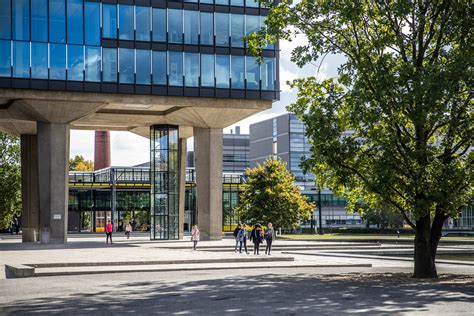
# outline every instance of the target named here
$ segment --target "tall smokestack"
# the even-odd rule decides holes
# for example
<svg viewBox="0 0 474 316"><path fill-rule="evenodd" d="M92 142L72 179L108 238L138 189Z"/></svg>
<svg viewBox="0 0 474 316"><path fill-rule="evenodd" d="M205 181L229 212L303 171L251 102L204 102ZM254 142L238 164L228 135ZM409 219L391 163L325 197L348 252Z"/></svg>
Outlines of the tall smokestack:
<svg viewBox="0 0 474 316"><path fill-rule="evenodd" d="M95 131L95 136L94 159L94 169L97 170L105 168L110 167L111 163L110 156L110 131Z"/></svg>

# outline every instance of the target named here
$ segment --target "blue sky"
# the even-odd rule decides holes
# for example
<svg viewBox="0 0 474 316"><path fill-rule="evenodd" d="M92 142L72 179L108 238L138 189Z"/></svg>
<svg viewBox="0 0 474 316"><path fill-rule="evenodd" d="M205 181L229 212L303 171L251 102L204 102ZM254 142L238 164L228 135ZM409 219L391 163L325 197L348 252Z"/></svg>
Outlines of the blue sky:
<svg viewBox="0 0 474 316"><path fill-rule="evenodd" d="M248 133L250 124L280 115L286 112L286 106L290 104L296 100L296 91L290 88L286 83L288 80L292 80L309 76L315 76L317 73L317 67L313 65L308 65L302 68L300 68L291 62L291 51L296 45L304 42L303 38L298 38L290 42L284 41L280 43L280 84L281 92L280 101L273 103L272 108L263 112L261 112L224 129L224 132L230 132L236 125L241 126L241 133ZM131 166L149 161L149 144L148 139L129 132L111 132L111 163L115 166ZM78 155L82 155L89 160L93 160L94 154L94 131L71 130L70 153L71 157ZM319 79L323 79L336 76L337 74L337 68L344 59L340 56L334 55L325 57L318 75ZM192 148L192 138L188 142L188 148Z"/></svg>

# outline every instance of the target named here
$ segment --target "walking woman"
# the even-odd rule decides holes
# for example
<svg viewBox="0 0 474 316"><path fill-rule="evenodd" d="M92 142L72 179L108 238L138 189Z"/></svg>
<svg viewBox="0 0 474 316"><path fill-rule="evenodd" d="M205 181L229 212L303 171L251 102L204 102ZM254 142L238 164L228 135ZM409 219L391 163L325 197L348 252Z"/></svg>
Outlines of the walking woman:
<svg viewBox="0 0 474 316"><path fill-rule="evenodd" d="M192 229L191 240L193 243L193 250L196 250L196 247L198 242L200 238L200 233L197 225L194 225Z"/></svg>
<svg viewBox="0 0 474 316"><path fill-rule="evenodd" d="M132 231L132 226L130 221L126 226L125 233L127 237L128 240L130 237L130 235Z"/></svg>
<svg viewBox="0 0 474 316"><path fill-rule="evenodd" d="M110 237L110 244L113 244L112 239L112 229L113 231L112 226L110 221L109 219L106 225L106 244L108 244L108 241Z"/></svg>
<svg viewBox="0 0 474 316"><path fill-rule="evenodd" d="M246 226L244 223L238 233L237 238L240 244L239 251L239 253L242 253L242 245L244 245L245 253L248 254L247 245L246 246L247 237L247 233Z"/></svg>
<svg viewBox="0 0 474 316"><path fill-rule="evenodd" d="M275 238L275 232L273 228L272 223L268 223L268 227L269 228L265 229L264 237L266 241L266 247L265 254L271 255L271 250L272 244Z"/></svg>
<svg viewBox="0 0 474 316"><path fill-rule="evenodd" d="M257 223L252 231L251 236L250 238L254 245L254 254L255 254L259 255L259 251L260 243L263 243L263 239L261 225Z"/></svg>

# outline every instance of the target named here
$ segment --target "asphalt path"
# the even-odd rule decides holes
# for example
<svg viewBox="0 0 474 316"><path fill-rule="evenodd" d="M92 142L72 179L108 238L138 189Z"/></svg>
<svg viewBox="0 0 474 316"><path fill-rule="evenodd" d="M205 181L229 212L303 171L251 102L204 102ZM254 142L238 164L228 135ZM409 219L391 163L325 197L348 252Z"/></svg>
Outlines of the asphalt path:
<svg viewBox="0 0 474 316"><path fill-rule="evenodd" d="M473 315L474 305L474 278L461 276L445 277L435 282L410 279L403 268L390 268L394 273L384 273L383 268L375 269L321 269L293 268L289 269L246 269L165 273L134 273L11 279L0 280L0 315L119 315L142 314L171 315L384 315Z"/></svg>

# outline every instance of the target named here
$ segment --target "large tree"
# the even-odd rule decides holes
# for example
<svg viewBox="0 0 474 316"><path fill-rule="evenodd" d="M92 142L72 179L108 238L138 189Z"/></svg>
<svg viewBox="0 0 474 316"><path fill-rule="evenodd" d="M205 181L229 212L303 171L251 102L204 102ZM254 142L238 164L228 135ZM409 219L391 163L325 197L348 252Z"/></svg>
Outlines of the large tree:
<svg viewBox="0 0 474 316"><path fill-rule="evenodd" d="M301 220L310 218L313 211L314 205L308 202L305 197L301 195L299 188L294 183L294 177L287 169L285 164L281 160L269 159L262 165L252 168L246 169L247 182L243 186L243 191L240 196L239 205L236 210L241 220L248 223L253 224L257 223L266 224L270 221L275 227L282 228L291 228L297 226Z"/></svg>
<svg viewBox="0 0 474 316"><path fill-rule="evenodd" d="M266 41L281 39L291 40L295 34L304 35L308 42L293 49L292 59L300 66L310 63L317 64L328 54L341 54L346 60L338 69L338 77L320 81L313 77L295 80L292 85L298 89L297 102L288 108L297 113L307 126L307 134L312 144L312 156L304 165L316 174L320 185L325 185L348 197L351 205L356 205L360 198L374 205L386 203L402 214L405 220L415 231L414 276L421 278L437 278L435 258L443 224L448 217L456 217L473 195L473 152L469 150L473 143L473 84L474 34L472 30L474 11L472 1L425 0L361 1L303 0L294 4L289 0L283 0L278 4L269 4L272 8L267 19L267 28L249 37L250 47L254 53L259 54Z"/></svg>
<svg viewBox="0 0 474 316"><path fill-rule="evenodd" d="M21 213L21 183L20 160L20 143L18 138L2 132L0 132L0 229L4 229L10 227L13 217L15 216L19 217Z"/></svg>
<svg viewBox="0 0 474 316"><path fill-rule="evenodd" d="M94 169L94 165L93 161L89 160L87 160L81 155L75 155L74 159L69 159L69 170L72 171L93 171Z"/></svg>

